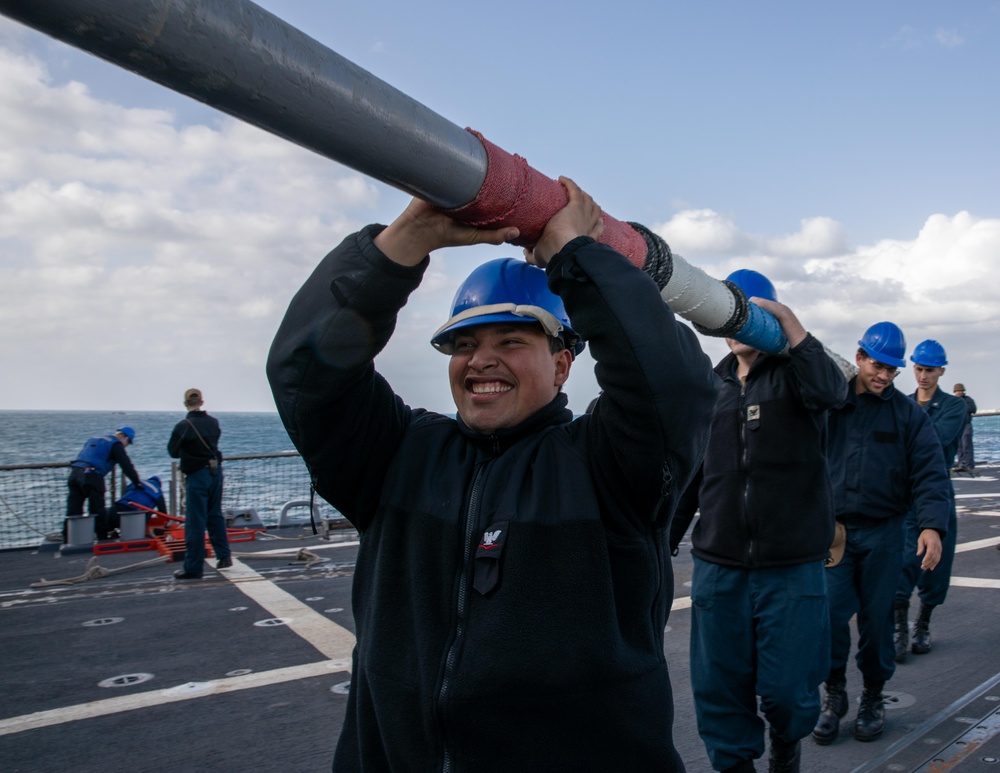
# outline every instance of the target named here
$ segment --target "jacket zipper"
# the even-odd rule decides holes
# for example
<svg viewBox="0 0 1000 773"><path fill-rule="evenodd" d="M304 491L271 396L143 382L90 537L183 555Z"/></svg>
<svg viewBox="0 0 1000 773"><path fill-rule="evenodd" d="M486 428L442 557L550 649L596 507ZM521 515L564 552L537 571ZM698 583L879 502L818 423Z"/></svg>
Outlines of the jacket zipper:
<svg viewBox="0 0 1000 773"><path fill-rule="evenodd" d="M746 421L746 384L741 382L740 393L740 409L739 418L740 426L741 462L743 478L742 513L743 522L747 532L748 540L748 563L753 564L756 549L753 531L751 527L749 511L749 485L748 470L749 466Z"/></svg>
<svg viewBox="0 0 1000 773"><path fill-rule="evenodd" d="M444 725L444 710L458 649L464 633L468 599L468 568L471 561L473 539L480 494L480 486L489 462L485 462L477 470L466 511L464 534L463 559L460 574L456 613L456 622L454 639L446 658L446 667L438 697L439 714ZM445 739L442 769L442 773L450 773L452 769L451 757L447 741ZM498 441L494 436L493 446L495 453L498 448Z"/></svg>

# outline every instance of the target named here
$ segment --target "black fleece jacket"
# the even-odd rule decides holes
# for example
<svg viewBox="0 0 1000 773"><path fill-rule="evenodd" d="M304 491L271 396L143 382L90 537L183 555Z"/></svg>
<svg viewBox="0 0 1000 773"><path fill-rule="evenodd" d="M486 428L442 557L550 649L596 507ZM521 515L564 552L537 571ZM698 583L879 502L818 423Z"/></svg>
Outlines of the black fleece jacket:
<svg viewBox="0 0 1000 773"><path fill-rule="evenodd" d="M690 330L676 322L650 279L609 248L582 237L569 244L547 267L550 287L563 298L575 330L589 341L603 395L593 414L573 420L563 394L518 426L485 436L446 416L407 407L375 370L372 361L391 335L398 312L428 266L404 267L389 261L372 243L380 227L373 225L349 237L322 262L292 302L269 354L268 373L280 415L317 481L317 490L358 528L361 539L352 591L357 636L349 701L334 764L334 771L671 771L681 769L672 741L672 697L662 640L673 588L666 529L674 502L701 461L716 391L709 363Z"/></svg>
<svg viewBox="0 0 1000 773"><path fill-rule="evenodd" d="M826 427L829 410L843 401L847 394L847 380L817 339L809 335L784 357L759 355L751 366L744 386L736 375L737 359L730 353L714 368L722 383L703 467L677 510L671 530L671 548L674 553L697 508L702 512L692 532L693 555L716 564L747 568L777 567L821 560L827 556L834 532L831 484L826 452Z"/></svg>
<svg viewBox="0 0 1000 773"><path fill-rule="evenodd" d="M193 410L188 412L186 418L175 425L168 443L168 452L171 457L180 459L180 469L186 475L191 474L208 466L210 459L214 458L218 461L222 462L222 455L217 446L221 436L221 430L218 420L203 410Z"/></svg>

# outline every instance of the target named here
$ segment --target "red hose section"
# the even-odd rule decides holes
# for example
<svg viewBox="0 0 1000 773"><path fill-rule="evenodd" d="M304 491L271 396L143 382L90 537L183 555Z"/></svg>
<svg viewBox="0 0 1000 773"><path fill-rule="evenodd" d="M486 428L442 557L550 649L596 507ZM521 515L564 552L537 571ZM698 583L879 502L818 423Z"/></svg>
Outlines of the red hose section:
<svg viewBox="0 0 1000 773"><path fill-rule="evenodd" d="M485 179L475 199L467 204L446 212L455 220L478 227L496 228L514 226L520 230L520 235L512 244L531 248L537 242L548 220L568 202L565 190L557 180L550 179L531 167L523 157L510 154L487 140L479 132L466 128L480 140L487 154L488 164ZM647 249L643 237L627 224L603 213L604 228L600 241L610 246L640 268L644 265Z"/></svg>

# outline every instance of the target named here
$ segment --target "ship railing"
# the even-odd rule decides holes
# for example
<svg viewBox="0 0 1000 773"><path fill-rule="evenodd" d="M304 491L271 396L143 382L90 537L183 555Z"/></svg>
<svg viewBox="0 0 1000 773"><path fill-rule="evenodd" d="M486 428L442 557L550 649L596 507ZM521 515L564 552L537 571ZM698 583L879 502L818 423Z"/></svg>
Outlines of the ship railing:
<svg viewBox="0 0 1000 773"><path fill-rule="evenodd" d="M296 518L289 517L287 504L313 501L314 517L334 520L340 517L336 510L318 496L311 497L310 474L298 452L228 455L224 461L223 512L228 515L253 512L264 526L277 527L284 511L286 523L308 521L309 510L295 512ZM31 547L61 532L66 511L67 482L69 461L0 465L0 549ZM175 461L169 480L162 481L168 513L183 516L185 511L183 477ZM109 507L117 500L128 483L117 466L106 478L105 506Z"/></svg>

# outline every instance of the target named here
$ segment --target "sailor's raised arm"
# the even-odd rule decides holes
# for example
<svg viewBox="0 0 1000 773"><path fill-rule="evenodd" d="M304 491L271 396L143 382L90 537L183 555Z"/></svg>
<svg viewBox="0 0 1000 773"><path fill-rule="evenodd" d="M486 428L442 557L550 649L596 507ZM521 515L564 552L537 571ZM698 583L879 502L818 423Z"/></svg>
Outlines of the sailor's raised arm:
<svg viewBox="0 0 1000 773"><path fill-rule="evenodd" d="M414 198L398 217L375 237L374 244L390 260L401 265L414 266L420 263L423 258L438 249L479 244L500 244L514 239L520 234L516 227L506 227L495 229L483 229L457 222L422 200Z"/></svg>

